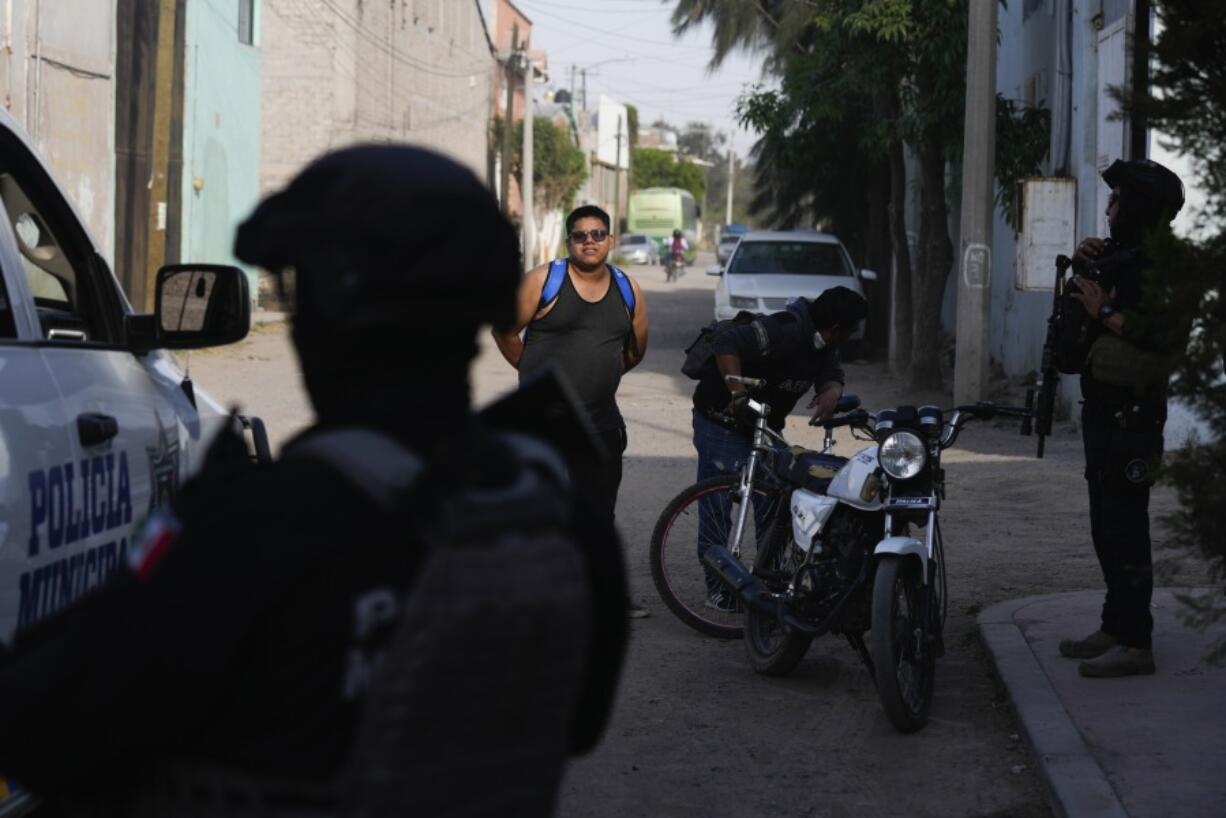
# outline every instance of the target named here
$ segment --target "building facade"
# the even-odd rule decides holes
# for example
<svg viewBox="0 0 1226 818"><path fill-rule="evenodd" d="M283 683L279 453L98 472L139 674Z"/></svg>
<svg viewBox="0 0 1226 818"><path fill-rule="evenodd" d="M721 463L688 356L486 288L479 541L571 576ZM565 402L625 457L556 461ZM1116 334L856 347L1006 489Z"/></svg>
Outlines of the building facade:
<svg viewBox="0 0 1226 818"><path fill-rule="evenodd" d="M488 178L488 138L495 60L481 7L477 3L425 0L264 0L261 22L262 86L260 187L265 193L283 186L309 161L330 150L359 142L408 143L437 150L468 166L481 178Z"/></svg>

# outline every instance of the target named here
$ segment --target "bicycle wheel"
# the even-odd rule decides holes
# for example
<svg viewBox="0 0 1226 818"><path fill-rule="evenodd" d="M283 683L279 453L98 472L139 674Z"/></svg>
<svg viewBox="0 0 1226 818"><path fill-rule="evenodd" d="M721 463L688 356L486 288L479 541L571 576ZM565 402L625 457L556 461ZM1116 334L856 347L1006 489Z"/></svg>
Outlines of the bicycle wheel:
<svg viewBox="0 0 1226 818"><path fill-rule="evenodd" d="M665 507L654 529L650 545L650 562L653 580L661 597L669 609L683 622L702 633L723 638L740 638L743 633L743 612L738 604L727 604L736 598L700 560L700 549L713 542L728 547L737 507L733 500L739 481L738 475L722 475L699 482L684 490ZM753 491L753 504L741 542L740 559L745 566L754 565L759 538L764 542L771 524L786 507L786 498L783 493L756 482Z"/></svg>

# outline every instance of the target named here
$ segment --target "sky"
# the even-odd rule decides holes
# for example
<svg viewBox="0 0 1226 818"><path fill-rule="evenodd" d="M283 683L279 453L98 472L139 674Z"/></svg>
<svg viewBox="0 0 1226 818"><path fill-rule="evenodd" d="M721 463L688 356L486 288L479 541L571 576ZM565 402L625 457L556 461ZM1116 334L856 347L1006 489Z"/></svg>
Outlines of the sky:
<svg viewBox="0 0 1226 818"><path fill-rule="evenodd" d="M716 130L733 134L735 152L744 158L757 136L739 127L734 119L735 102L743 88L763 81L760 56L737 52L729 56L718 70L709 73L707 67L711 58L710 31L705 27L676 40L671 33L670 15L675 3L658 0L511 0L532 22L532 48L547 50L552 87L570 90L571 65L576 66L576 95L581 87L578 70L588 67L587 88L590 108L594 108L601 92L638 108L641 127L661 118L679 127L693 120L711 123ZM538 89L537 99L542 99L542 89Z"/></svg>

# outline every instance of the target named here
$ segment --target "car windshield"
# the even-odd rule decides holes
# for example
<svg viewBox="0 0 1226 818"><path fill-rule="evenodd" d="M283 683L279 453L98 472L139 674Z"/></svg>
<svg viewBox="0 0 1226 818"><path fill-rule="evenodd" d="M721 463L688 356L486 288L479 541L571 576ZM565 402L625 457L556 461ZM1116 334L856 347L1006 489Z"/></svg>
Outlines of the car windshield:
<svg viewBox="0 0 1226 818"><path fill-rule="evenodd" d="M627 235L621 238L620 245L645 244L648 242L647 237L643 235Z"/></svg>
<svg viewBox="0 0 1226 818"><path fill-rule="evenodd" d="M742 240L727 272L731 275L812 275L849 277L853 275L839 244L825 242L751 241Z"/></svg>

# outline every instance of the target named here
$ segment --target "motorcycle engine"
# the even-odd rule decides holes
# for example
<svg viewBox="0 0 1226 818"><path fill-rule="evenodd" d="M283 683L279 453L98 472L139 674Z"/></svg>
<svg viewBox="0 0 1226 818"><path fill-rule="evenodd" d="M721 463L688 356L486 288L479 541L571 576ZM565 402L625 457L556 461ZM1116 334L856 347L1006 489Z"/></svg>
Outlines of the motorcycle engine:
<svg viewBox="0 0 1226 818"><path fill-rule="evenodd" d="M794 583L799 611L805 616L814 619L824 619L851 589L861 572L863 563L878 537L881 526L879 515L869 515L846 508L840 508L835 511L819 537L821 548L820 555L812 561L800 566L795 574Z"/></svg>

